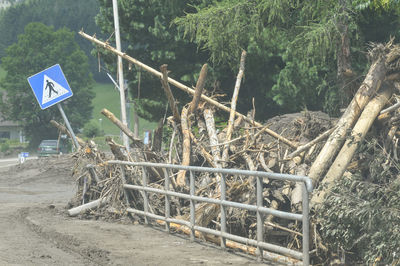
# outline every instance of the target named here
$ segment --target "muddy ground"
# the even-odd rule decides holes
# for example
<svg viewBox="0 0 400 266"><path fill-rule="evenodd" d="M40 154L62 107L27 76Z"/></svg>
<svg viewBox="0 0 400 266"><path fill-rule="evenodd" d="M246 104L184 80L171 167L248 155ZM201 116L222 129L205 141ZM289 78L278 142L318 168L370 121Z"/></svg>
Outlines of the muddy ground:
<svg viewBox="0 0 400 266"><path fill-rule="evenodd" d="M21 165L5 166L0 167L0 265L259 265L255 258L231 251L223 251L218 247L199 241L192 244L185 235L170 235L162 231L162 228L152 227L132 223L128 218L124 221L114 222L95 220L84 220L68 217L66 210L67 203L74 195L74 181L71 176L73 162L71 156L65 155L59 158L33 159L28 161Z"/></svg>

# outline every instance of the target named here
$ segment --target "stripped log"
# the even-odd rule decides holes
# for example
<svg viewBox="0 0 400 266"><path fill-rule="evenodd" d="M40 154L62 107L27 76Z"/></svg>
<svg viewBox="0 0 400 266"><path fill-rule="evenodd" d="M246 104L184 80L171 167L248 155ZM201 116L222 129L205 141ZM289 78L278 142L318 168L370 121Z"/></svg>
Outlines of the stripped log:
<svg viewBox="0 0 400 266"><path fill-rule="evenodd" d="M160 68L162 75L161 83L168 100L169 104L173 114L173 117L176 123L179 123L181 119L180 120L180 116L178 108L175 100L169 85L168 80L168 76L167 65L165 64L163 64Z"/></svg>
<svg viewBox="0 0 400 266"><path fill-rule="evenodd" d="M76 216L83 212L87 210L90 210L105 204L110 200L107 198L101 198L91 202L78 206L68 210L69 217L70 216Z"/></svg>
<svg viewBox="0 0 400 266"><path fill-rule="evenodd" d="M190 131L187 114L188 113L188 109L187 107L183 107L181 115L181 125L183 137L182 154L182 160L181 165L185 166L189 166L190 164L191 145L190 142ZM178 173L176 182L178 186L185 186L186 182L185 183L186 170L180 170Z"/></svg>
<svg viewBox="0 0 400 266"><path fill-rule="evenodd" d="M237 77L231 102L231 108L226 134L225 142L227 142L228 143L224 145L224 147L222 155L223 166L225 167L226 163L228 160L229 142L231 139L233 130L235 115L237 99L238 99L239 91L241 82L244 72L245 65L246 51L242 51L239 70Z"/></svg>
<svg viewBox="0 0 400 266"><path fill-rule="evenodd" d="M104 108L104 109L101 110L101 113L105 116L113 123L117 126L132 140L133 144L139 148L143 149L144 147L144 146L143 142L139 139L135 138L135 136L133 132L116 117L113 113L108 110Z"/></svg>
<svg viewBox="0 0 400 266"><path fill-rule="evenodd" d="M107 42L103 42L94 37L87 34L80 30L79 34L86 39L117 55L121 56L124 59L134 64L142 69L147 71L152 74L162 79L162 73L133 58L125 53L119 51L113 47L108 44ZM266 129L265 132L275 138L281 141L289 146L293 148L297 148L296 144L273 131L269 129ZM201 99L214 106L226 112L230 112L231 110L230 108L202 94ZM169 77L168 78L168 82L173 85L182 90L190 94L194 95L195 91L191 88ZM262 124L251 119L236 111L235 112L236 117L242 117L246 121L261 127Z"/></svg>
<svg viewBox="0 0 400 266"><path fill-rule="evenodd" d="M365 108L351 133L351 136L346 141L338 155L326 175L321 184L322 189L319 194L314 194L312 200L312 204L321 203L325 195L333 185L333 182L342 176L351 160L358 147L363 140L379 113L391 97L393 90L393 86L385 84L384 85L381 92L372 100L368 104Z"/></svg>
<svg viewBox="0 0 400 266"><path fill-rule="evenodd" d="M366 105L369 101L372 95L379 89L381 82L384 78L386 73L386 68L385 64L386 56L382 55L376 59L370 68L366 77L349 105L337 124L337 127L328 139L312 165L308 176L312 179L314 187L316 186L323 174L331 164L337 153L341 147L345 139L345 137L348 131L355 123Z"/></svg>
<svg viewBox="0 0 400 266"><path fill-rule="evenodd" d="M210 142L211 152L214 160L214 164L218 167L216 168L221 168L222 166L221 167L220 149L218 143L218 138L216 132L214 118L213 113L211 109L205 109L204 112L204 117L206 124Z"/></svg>

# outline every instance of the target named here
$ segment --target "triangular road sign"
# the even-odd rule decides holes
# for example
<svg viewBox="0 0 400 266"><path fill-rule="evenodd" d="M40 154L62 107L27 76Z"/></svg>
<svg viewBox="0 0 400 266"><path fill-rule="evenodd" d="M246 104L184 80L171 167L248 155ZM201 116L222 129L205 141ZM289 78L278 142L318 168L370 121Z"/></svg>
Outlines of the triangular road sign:
<svg viewBox="0 0 400 266"><path fill-rule="evenodd" d="M46 104L48 102L68 93L69 91L67 90L55 81L46 75L44 73L43 86L42 105Z"/></svg>

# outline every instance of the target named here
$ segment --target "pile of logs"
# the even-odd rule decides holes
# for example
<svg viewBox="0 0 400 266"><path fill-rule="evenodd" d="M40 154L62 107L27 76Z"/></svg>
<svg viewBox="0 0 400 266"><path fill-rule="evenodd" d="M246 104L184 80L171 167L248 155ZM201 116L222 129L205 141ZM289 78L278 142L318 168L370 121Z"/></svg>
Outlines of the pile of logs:
<svg viewBox="0 0 400 266"><path fill-rule="evenodd" d="M124 132L131 140L130 152L110 138L106 139L112 152L112 157L108 157L102 152L97 150L95 143L79 140L80 148L76 154L77 160L74 173L80 188L73 206L97 200L95 206L107 202L106 212L121 215L128 206L143 207L141 196L132 192L125 194L122 187L124 183L141 184L141 169L125 166L106 165L106 160L111 159L130 161L144 161L184 165L196 165L219 168L231 168L306 175L312 179L314 187L318 188L312 196L311 205L317 209L334 182L345 174L360 144L378 116L380 131L387 131L387 150L397 161L397 150L399 119L397 112L398 102L388 109L383 110L386 105L394 101L393 92L400 90L399 77L400 47L390 42L385 45L373 45L370 50L371 66L353 99L339 120L318 112L306 112L295 115L287 115L271 119L262 124L254 120L255 109L245 115L236 112L236 107L242 78L244 73L246 53L243 51L231 102L230 108L220 103L205 90L204 86L207 75L207 64L202 67L196 86L192 89L168 77L167 65L162 65L159 72L87 34L80 32L83 37L137 65L158 77L166 95L172 115L166 119L165 123L160 123L151 145L145 145L108 110L103 109L102 113ZM301 187L289 182L267 181L263 192L265 205L270 208L291 211L299 211L301 207ZM265 218L266 236L270 241L293 248L300 248L301 227L297 224L270 217ZM227 179L227 199L251 204L255 202L254 180L239 177ZM249 237L254 237L255 214L239 210L229 209L228 230ZM196 191L198 195L216 197L220 194L218 183L219 175L203 175L196 177ZM219 206L204 204L197 207L196 223L203 226L218 227ZM176 191L188 191L187 174L184 170L172 174L172 189ZM185 91L193 96L192 101L179 109L169 84ZM188 217L188 202L175 199L171 215ZM151 211L158 214L164 214L164 197L151 194ZM150 178L150 186L164 188L163 175L153 168ZM215 123L215 114L220 111L229 112L229 117L226 123ZM52 121L61 131L68 133L66 129ZM170 138L166 144L162 142L163 136ZM76 209L71 215L78 214L82 209ZM98 209L92 212L98 213L102 210ZM321 245L315 242L315 248Z"/></svg>

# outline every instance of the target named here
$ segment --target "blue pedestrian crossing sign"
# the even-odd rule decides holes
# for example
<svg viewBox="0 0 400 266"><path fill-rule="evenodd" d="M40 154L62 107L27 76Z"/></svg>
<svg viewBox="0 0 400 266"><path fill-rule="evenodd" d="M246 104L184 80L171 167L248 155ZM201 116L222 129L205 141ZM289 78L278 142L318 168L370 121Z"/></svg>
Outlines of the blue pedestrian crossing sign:
<svg viewBox="0 0 400 266"><path fill-rule="evenodd" d="M39 104L41 109L45 109L66 99L72 96L73 94L59 64L56 64L28 78L28 81Z"/></svg>

